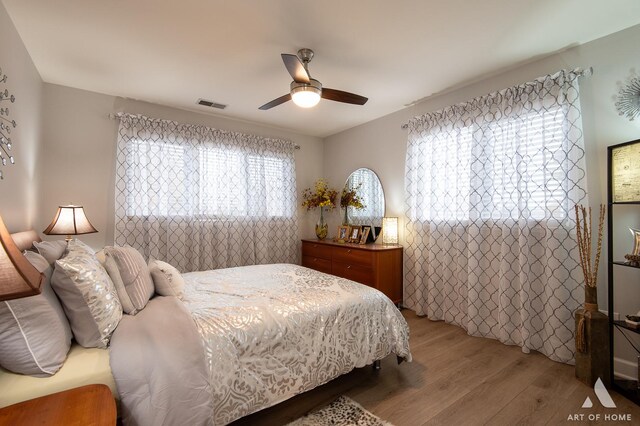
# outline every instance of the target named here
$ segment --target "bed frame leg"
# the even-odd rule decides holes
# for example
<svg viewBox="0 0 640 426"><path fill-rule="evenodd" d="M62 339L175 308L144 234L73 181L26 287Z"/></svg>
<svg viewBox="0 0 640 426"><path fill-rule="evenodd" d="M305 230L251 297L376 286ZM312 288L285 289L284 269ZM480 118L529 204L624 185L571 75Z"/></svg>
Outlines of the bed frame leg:
<svg viewBox="0 0 640 426"><path fill-rule="evenodd" d="M381 365L380 360L377 360L373 362L372 366L373 370L379 370L381 369Z"/></svg>

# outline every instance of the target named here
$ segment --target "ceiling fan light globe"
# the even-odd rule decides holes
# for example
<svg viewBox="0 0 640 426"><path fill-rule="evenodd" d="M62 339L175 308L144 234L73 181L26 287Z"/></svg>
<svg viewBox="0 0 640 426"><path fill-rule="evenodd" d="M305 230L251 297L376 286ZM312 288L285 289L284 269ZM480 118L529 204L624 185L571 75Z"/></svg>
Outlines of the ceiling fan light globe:
<svg viewBox="0 0 640 426"><path fill-rule="evenodd" d="M304 108L310 108L316 106L319 102L321 98L321 89L311 86L301 86L295 88L291 90L291 96L294 103L298 106Z"/></svg>

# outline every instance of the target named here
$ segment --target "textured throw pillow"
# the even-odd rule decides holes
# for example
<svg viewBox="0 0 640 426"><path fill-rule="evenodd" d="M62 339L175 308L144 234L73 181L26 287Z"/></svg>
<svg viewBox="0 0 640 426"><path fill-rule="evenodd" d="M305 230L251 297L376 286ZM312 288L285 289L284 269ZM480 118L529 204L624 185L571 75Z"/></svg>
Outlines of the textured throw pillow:
<svg viewBox="0 0 640 426"><path fill-rule="evenodd" d="M185 283L184 279L178 270L168 263L158 260L152 259L149 263L149 267L156 293L163 296L175 296L182 299Z"/></svg>
<svg viewBox="0 0 640 426"><path fill-rule="evenodd" d="M44 274L45 280L41 288L41 294L30 297L0 302L0 365L6 369L17 373L41 377L52 375L58 371L64 362L70 347L72 334L66 317L59 302L50 285L50 279L52 270L49 263L44 257L37 253L27 251L24 254L34 267Z"/></svg>
<svg viewBox="0 0 640 426"><path fill-rule="evenodd" d="M119 297L124 300L127 306L131 306L133 310L127 313L134 315L139 311L145 307L147 303L154 293L154 285L147 264L142 256L136 249L127 246L125 247L105 247L106 259L106 263L108 266L111 259L116 266L120 276L120 280L115 279L116 287ZM110 274L116 275L114 270ZM109 265L110 270L114 268Z"/></svg>
<svg viewBox="0 0 640 426"><path fill-rule="evenodd" d="M89 254L94 255L95 251L85 243L77 239L73 239L71 240L70 240L67 248L70 250L79 251L83 251Z"/></svg>
<svg viewBox="0 0 640 426"><path fill-rule="evenodd" d="M85 248L70 244L67 254L57 261L51 282L54 289L61 301L70 323L73 334L77 342L84 347L91 347L106 348L109 342L110 335L114 331L122 317L122 307L118 299L114 286L107 273L93 253L89 253Z"/></svg>
<svg viewBox="0 0 640 426"><path fill-rule="evenodd" d="M135 315L138 311L134 305L126 289L119 271L117 264L112 256L105 256L104 266L114 285L124 312L131 315Z"/></svg>
<svg viewBox="0 0 640 426"><path fill-rule="evenodd" d="M40 255L41 255L47 260L50 265L54 264L56 260L60 259L63 255L67 247L66 241L62 240L57 240L53 241L34 242L33 245L36 249Z"/></svg>

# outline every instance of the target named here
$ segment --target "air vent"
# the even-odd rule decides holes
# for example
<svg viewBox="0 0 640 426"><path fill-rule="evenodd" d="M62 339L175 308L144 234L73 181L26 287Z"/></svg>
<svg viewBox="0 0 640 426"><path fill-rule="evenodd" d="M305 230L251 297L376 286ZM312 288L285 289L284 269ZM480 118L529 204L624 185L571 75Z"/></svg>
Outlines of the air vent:
<svg viewBox="0 0 640 426"><path fill-rule="evenodd" d="M198 99L197 104L200 105L213 108L220 109L224 109L228 106L226 105L207 100L203 99Z"/></svg>

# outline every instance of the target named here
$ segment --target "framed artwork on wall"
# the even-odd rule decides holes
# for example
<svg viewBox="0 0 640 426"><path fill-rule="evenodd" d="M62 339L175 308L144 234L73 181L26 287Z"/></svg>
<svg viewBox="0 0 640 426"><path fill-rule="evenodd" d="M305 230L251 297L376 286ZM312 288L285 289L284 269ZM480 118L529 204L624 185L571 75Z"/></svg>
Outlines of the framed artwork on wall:
<svg viewBox="0 0 640 426"><path fill-rule="evenodd" d="M610 183L612 198L610 201L617 203L640 202L640 140L630 142L621 144L610 147Z"/></svg>

